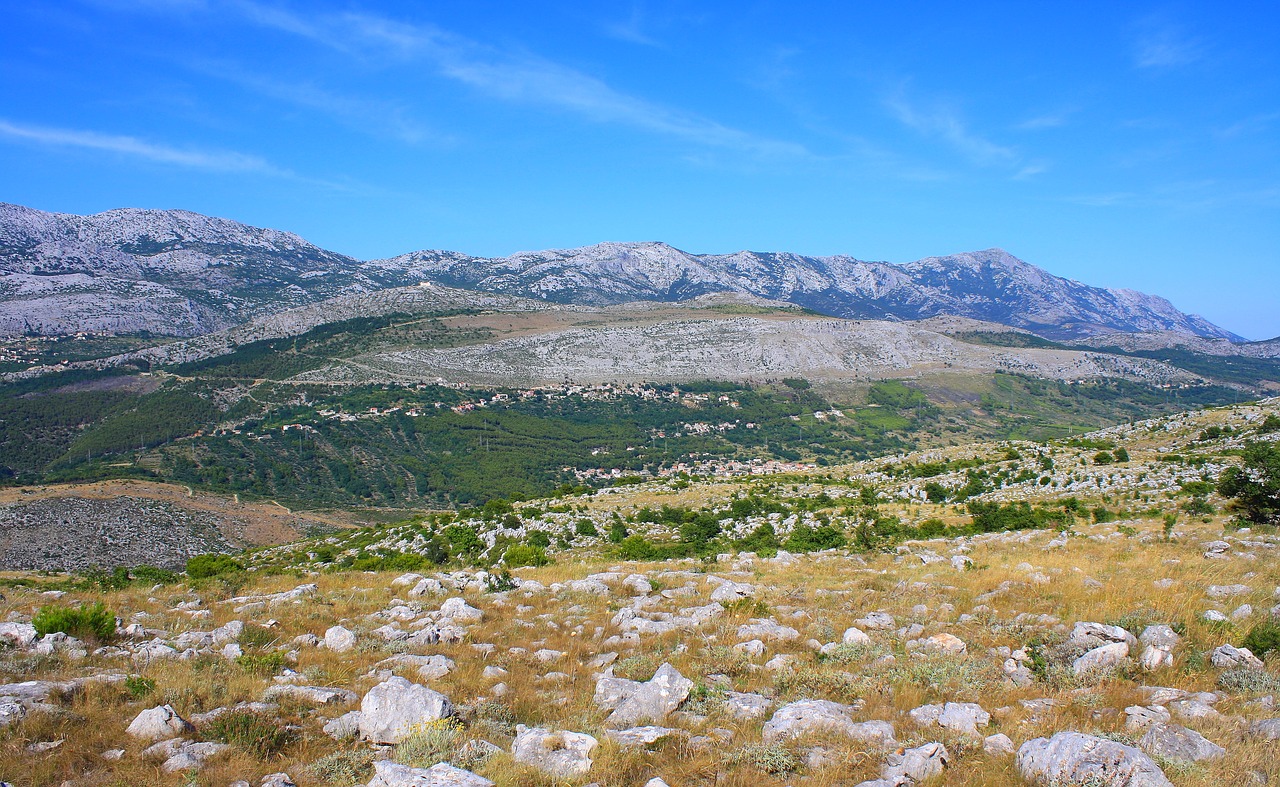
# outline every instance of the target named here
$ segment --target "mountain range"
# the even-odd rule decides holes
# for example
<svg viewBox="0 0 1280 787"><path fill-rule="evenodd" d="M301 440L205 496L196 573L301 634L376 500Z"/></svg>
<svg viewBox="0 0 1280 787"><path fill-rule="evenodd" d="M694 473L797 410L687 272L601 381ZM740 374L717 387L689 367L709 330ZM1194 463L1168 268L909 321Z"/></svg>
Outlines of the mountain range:
<svg viewBox="0 0 1280 787"><path fill-rule="evenodd" d="M53 213L0 203L0 336L65 335L81 332L189 337L214 333L269 315L331 299L427 282L486 293L536 299L552 303L598 306L640 301L680 302L719 292L788 303L833 317L897 321L952 315L1020 328L1054 339L1078 339L1102 335L1158 332L1236 342L1240 337L1200 317L1181 312L1163 298L1130 290L1100 288L1057 277L998 248L930 258L902 264L863 261L844 255L818 257L782 252L740 252L724 255L690 254L663 243L604 243L576 249L523 252L501 258L475 257L454 251L422 251L366 262L323 249L293 234L184 211L121 209L88 216Z"/></svg>

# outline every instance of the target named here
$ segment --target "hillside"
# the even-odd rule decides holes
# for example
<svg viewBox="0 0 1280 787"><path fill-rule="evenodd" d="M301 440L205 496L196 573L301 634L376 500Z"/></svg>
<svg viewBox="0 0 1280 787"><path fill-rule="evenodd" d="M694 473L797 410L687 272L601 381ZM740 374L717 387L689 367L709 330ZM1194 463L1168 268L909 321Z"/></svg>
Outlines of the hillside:
<svg viewBox="0 0 1280 787"><path fill-rule="evenodd" d="M58 335L80 333L135 334L145 332L160 336L196 336L236 325L250 318L349 292L362 292L407 283L402 279L369 275L356 260L318 248L295 235L183 211L120 209L89 216L49 213L0 202L0 335Z"/></svg>
<svg viewBox="0 0 1280 787"><path fill-rule="evenodd" d="M253 321L242 328L97 360L31 367L0 390L0 484L28 485L132 478L170 482L307 509L445 507L498 497L543 495L562 485L600 484L620 474L658 474L690 462L808 461L832 464L908 448L998 437L1056 438L1122 421L1255 396L1280 374L1272 361L1240 379L1217 380L1211 356L1178 363L1075 349L1036 338L1035 346L1000 346L1032 334L976 330L991 324L964 322L968 330L949 335L912 323L838 320L720 294L698 305L638 303L594 309L421 286L339 298Z"/></svg>
<svg viewBox="0 0 1280 787"><path fill-rule="evenodd" d="M1123 425L1063 442L974 444L898 455L842 467L757 469L732 476L690 475L587 494L433 514L216 560L193 560L188 576L147 569L77 577L10 575L0 602L5 733L0 739L0 765L14 785L33 787L74 778L109 784L411 785L632 784L735 785L1094 785L1100 783L1194 787L1268 782L1280 777L1275 756L1276 628L1268 613L1280 575L1271 555L1280 544L1272 526L1242 527L1214 483L1247 444L1280 436L1280 407L1274 400Z"/></svg>

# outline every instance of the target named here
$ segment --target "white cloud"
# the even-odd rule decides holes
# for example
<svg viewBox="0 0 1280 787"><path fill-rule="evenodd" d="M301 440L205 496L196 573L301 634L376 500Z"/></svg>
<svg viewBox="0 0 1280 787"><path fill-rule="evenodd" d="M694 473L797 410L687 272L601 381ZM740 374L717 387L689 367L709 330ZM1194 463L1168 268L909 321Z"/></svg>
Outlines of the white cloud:
<svg viewBox="0 0 1280 787"><path fill-rule="evenodd" d="M903 90L887 98L886 106L901 123L927 137L940 139L975 164L985 166L1015 166L1021 157L1011 148L997 144L970 130L957 113L944 106L938 105L926 108L919 107L908 101Z"/></svg>
<svg viewBox="0 0 1280 787"><path fill-rule="evenodd" d="M687 112L620 92L597 77L533 54L502 51L428 25L407 23L363 13L321 14L304 17L285 10L244 0L236 4L252 22L306 38L338 51L373 59L389 58L411 62L425 61L433 65L437 73L499 100L539 105L571 112L595 122L616 123L709 146L731 149L769 157L811 157L804 145L766 138Z"/></svg>
<svg viewBox="0 0 1280 787"><path fill-rule="evenodd" d="M1197 40L1187 37L1174 25L1157 17L1150 17L1139 22L1139 31L1134 44L1133 55L1135 66L1144 69L1165 69L1189 64L1202 58L1202 46Z"/></svg>
<svg viewBox="0 0 1280 787"><path fill-rule="evenodd" d="M0 135L46 145L81 148L116 153L163 164L225 172L253 172L276 175L288 175L288 173L275 167L260 157L229 151L213 151L188 148L182 149L129 136L104 134L92 131L65 129L19 124L0 119Z"/></svg>

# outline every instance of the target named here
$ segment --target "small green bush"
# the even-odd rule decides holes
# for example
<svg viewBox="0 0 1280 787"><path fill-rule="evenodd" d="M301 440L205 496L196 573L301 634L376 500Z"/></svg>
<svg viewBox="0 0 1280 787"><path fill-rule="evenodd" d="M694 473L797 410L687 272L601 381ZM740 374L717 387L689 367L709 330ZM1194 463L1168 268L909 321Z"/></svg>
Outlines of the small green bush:
<svg viewBox="0 0 1280 787"><path fill-rule="evenodd" d="M206 736L216 741L236 746L260 758L264 759L278 754L296 739L295 733L287 728L276 719L268 715L249 711L238 711L234 710L216 717L204 730Z"/></svg>
<svg viewBox="0 0 1280 787"><path fill-rule="evenodd" d="M240 562L225 554L206 554L190 557L186 564L186 572L191 579L203 579L242 572L246 569Z"/></svg>
<svg viewBox="0 0 1280 787"><path fill-rule="evenodd" d="M156 681L142 676L134 675L129 675L123 683L125 689L134 700L140 700L150 696L156 687Z"/></svg>
<svg viewBox="0 0 1280 787"><path fill-rule="evenodd" d="M116 617L100 601L93 604L76 607L45 607L39 610L32 620L32 624L40 636L52 633L61 632L78 639L99 642L109 641L115 635L116 625Z"/></svg>
<svg viewBox="0 0 1280 787"><path fill-rule="evenodd" d="M1280 650L1280 623L1272 621L1263 621L1253 626L1244 639L1243 646L1247 648L1258 658L1263 658L1269 653Z"/></svg>
<svg viewBox="0 0 1280 787"><path fill-rule="evenodd" d="M552 562L547 555L544 547L518 544L513 544L504 552L503 559L504 564L511 568L526 566L543 566Z"/></svg>
<svg viewBox="0 0 1280 787"><path fill-rule="evenodd" d="M629 535L619 543L617 549L617 557L623 560L635 561L652 560L657 557L658 551L655 546L641 535Z"/></svg>
<svg viewBox="0 0 1280 787"><path fill-rule="evenodd" d="M262 653L244 653L236 658L236 664L248 672L261 675L273 675L280 672L288 663L284 653L277 651Z"/></svg>

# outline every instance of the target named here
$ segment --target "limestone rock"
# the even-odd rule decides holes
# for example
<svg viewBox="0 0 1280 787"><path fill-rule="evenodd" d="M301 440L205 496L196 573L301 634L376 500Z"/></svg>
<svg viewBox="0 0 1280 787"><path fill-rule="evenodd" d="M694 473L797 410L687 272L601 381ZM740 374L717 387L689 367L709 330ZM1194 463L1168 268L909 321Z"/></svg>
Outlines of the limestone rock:
<svg viewBox="0 0 1280 787"><path fill-rule="evenodd" d="M1016 765L1023 778L1032 783L1048 787L1173 787L1158 765L1139 749L1106 739L1071 731L1062 731L1049 738L1038 738L1027 741L1018 750Z"/></svg>
<svg viewBox="0 0 1280 787"><path fill-rule="evenodd" d="M1226 750L1204 738L1201 734L1180 725L1156 722L1149 725L1146 732L1138 742L1138 747L1152 756L1170 760L1179 760L1191 762L1218 759L1225 756Z"/></svg>
<svg viewBox="0 0 1280 787"><path fill-rule="evenodd" d="M533 767L560 778L571 778L586 775L594 762L590 755L599 743L594 737L583 733L550 730L542 728L531 728L518 724L517 733L510 752L517 762Z"/></svg>
<svg viewBox="0 0 1280 787"><path fill-rule="evenodd" d="M342 626L333 626L326 631L323 639L325 647L334 652L341 653L351 650L356 645L356 635L348 629Z"/></svg>
<svg viewBox="0 0 1280 787"><path fill-rule="evenodd" d="M166 704L145 710L138 714L125 731L132 737L146 741L160 741L174 738L193 731L194 727L179 715L171 706Z"/></svg>
<svg viewBox="0 0 1280 787"><path fill-rule="evenodd" d="M453 705L443 694L397 676L393 677L371 689L362 699L358 729L362 737L373 743L398 743L408 736L413 726L454 715Z"/></svg>
<svg viewBox="0 0 1280 787"><path fill-rule="evenodd" d="M924 642L923 649L928 652L957 656L967 654L967 645L959 638L949 633L940 633L927 638Z"/></svg>
<svg viewBox="0 0 1280 787"><path fill-rule="evenodd" d="M615 729L634 727L640 721L662 721L686 699L694 685L693 681L684 677L670 664L664 663L649 681L639 684L614 709L605 722L606 726Z"/></svg>
<svg viewBox="0 0 1280 787"><path fill-rule="evenodd" d="M429 768L415 768L386 760L376 760L374 764L375 774L367 787L494 787L494 783L476 774L445 763L439 763Z"/></svg>
<svg viewBox="0 0 1280 787"><path fill-rule="evenodd" d="M1129 655L1129 646L1126 642L1120 641L1097 647L1087 652L1075 660L1072 665L1073 672L1077 675L1114 669L1122 664Z"/></svg>
<svg viewBox="0 0 1280 787"><path fill-rule="evenodd" d="M1212 651L1211 662L1217 668L1244 667L1258 669L1262 669L1264 665L1248 648L1236 648L1227 643Z"/></svg>
<svg viewBox="0 0 1280 787"><path fill-rule="evenodd" d="M961 703L949 702L942 705L925 705L912 710L909 714L913 721L922 726L937 726L971 736L978 736L978 727L985 727L990 721L991 715L976 703Z"/></svg>
<svg viewBox="0 0 1280 787"><path fill-rule="evenodd" d="M357 699L357 694L348 690L339 688L306 686L287 684L279 684L268 688L263 696L265 701L276 701L283 698L310 705L335 705L353 702Z"/></svg>
<svg viewBox="0 0 1280 787"><path fill-rule="evenodd" d="M788 704L778 709L764 726L762 735L765 743L772 743L814 733L837 733L854 740L877 744L888 749L895 745L894 729L890 723L882 721L853 722L849 714L851 709L847 706L825 700L803 700Z"/></svg>

